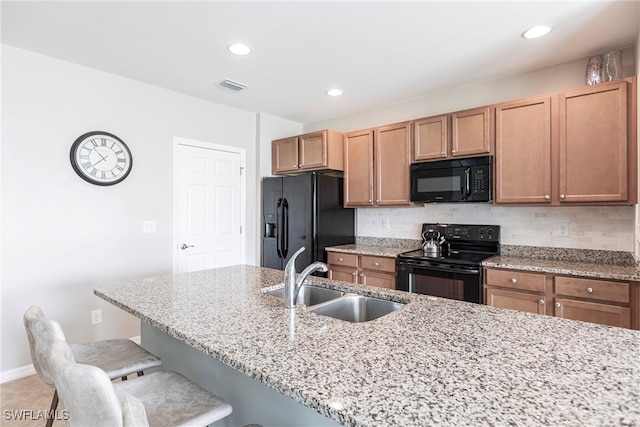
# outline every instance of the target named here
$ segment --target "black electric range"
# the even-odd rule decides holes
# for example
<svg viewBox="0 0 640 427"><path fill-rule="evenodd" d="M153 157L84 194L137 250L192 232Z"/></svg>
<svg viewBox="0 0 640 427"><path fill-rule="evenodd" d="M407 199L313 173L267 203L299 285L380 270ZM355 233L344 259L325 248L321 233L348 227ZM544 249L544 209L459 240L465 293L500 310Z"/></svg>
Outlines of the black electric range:
<svg viewBox="0 0 640 427"><path fill-rule="evenodd" d="M417 293L477 303L484 303L483 278L481 265L482 261L500 253L500 226L494 225L436 224L422 224L422 242L435 237L444 236L444 242L441 246L441 256L429 256L421 249L399 254L396 262L397 280L397 289Z"/></svg>

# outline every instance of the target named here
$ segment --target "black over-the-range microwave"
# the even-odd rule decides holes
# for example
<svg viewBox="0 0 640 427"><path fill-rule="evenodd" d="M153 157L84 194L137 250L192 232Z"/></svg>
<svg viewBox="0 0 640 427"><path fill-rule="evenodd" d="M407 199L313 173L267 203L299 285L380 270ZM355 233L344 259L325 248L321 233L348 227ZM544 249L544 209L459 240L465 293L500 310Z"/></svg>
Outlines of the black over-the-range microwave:
<svg viewBox="0 0 640 427"><path fill-rule="evenodd" d="M479 157L419 163L412 164L410 172L411 182L411 202L492 202L492 156Z"/></svg>

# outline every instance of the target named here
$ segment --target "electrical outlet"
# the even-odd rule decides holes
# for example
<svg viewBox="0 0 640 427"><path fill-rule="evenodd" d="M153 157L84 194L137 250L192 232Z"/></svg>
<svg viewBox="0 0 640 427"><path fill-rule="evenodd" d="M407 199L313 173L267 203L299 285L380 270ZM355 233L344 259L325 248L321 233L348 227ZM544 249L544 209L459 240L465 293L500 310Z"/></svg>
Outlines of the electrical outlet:
<svg viewBox="0 0 640 427"><path fill-rule="evenodd" d="M569 223L567 222L562 222L558 224L557 235L559 237L568 237L569 235Z"/></svg>
<svg viewBox="0 0 640 427"><path fill-rule="evenodd" d="M102 313L101 309L97 309L99 310L95 310L91 311L91 324L93 325L98 324L102 322Z"/></svg>

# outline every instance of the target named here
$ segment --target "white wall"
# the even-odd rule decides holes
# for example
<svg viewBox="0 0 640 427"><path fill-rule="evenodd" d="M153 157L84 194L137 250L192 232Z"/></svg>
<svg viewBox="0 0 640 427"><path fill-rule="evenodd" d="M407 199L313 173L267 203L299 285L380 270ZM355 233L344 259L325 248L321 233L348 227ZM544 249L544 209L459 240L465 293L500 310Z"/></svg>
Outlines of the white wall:
<svg viewBox="0 0 640 427"><path fill-rule="evenodd" d="M420 224L428 222L488 223L502 225L504 244L612 250L635 252L634 227L637 218L633 207L513 207L472 204L443 204L409 208L363 208L357 210L359 236L419 238ZM346 116L305 125L305 132L327 128L345 132L429 116L541 94L583 86L586 63L586 58L512 77L444 91L433 95ZM636 48L625 48L623 52L623 76L636 75ZM569 222L569 237L556 237L559 226L565 222ZM382 227L384 217L389 219L389 230Z"/></svg>
<svg viewBox="0 0 640 427"><path fill-rule="evenodd" d="M95 284L168 273L172 270L172 145L174 136L244 148L247 154L247 262L255 263L256 224L253 220L257 207L257 171L255 114L188 97L167 90L3 45L2 56L2 240L4 248L2 260L1 372L31 364L22 318L24 311L32 304L40 305L48 316L60 321L70 342L139 335L139 321L92 295ZM116 186L100 187L83 182L72 170L69 159L70 146L78 136L91 130L103 130L121 137L133 152L133 170L126 180ZM157 220L157 234L142 234L142 220ZM90 325L90 310L103 309L103 324Z"/></svg>

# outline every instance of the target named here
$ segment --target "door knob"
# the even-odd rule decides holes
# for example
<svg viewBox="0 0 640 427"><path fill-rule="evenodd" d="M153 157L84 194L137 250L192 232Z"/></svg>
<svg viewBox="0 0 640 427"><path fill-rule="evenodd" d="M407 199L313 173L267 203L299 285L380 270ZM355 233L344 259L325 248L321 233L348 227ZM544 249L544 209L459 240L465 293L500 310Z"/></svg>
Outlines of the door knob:
<svg viewBox="0 0 640 427"><path fill-rule="evenodd" d="M194 245L188 245L184 243L179 246L179 248L182 250L184 250L188 248L194 247Z"/></svg>

